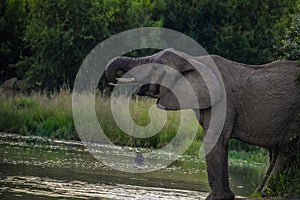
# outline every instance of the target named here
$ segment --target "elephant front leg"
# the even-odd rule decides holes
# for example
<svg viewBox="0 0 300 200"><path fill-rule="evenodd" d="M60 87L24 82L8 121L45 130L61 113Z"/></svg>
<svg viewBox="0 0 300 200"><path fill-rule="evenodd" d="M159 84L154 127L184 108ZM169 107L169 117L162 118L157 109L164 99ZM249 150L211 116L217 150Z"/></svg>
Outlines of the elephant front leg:
<svg viewBox="0 0 300 200"><path fill-rule="evenodd" d="M224 142L226 141L220 139L210 152L206 155L207 171L209 184L211 188L211 192L207 198L207 200L231 200L235 199L234 195L230 189L229 185L228 166L228 142Z"/></svg>

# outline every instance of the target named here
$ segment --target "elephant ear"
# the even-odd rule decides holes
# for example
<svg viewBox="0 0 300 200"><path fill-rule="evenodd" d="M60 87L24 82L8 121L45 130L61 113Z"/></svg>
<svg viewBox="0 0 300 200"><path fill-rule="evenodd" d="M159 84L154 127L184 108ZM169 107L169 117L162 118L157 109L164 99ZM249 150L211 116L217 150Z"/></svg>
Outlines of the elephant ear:
<svg viewBox="0 0 300 200"><path fill-rule="evenodd" d="M159 95L160 97L157 102L158 106L168 110L193 109L206 109L216 104L222 98L223 94L220 82L213 71L209 67L204 64L197 61L191 57L182 57L184 61L183 61L178 58L177 61L180 61L181 66L173 67L180 72L181 76L174 76L173 74L166 75L168 82L173 82L167 87L161 86Z"/></svg>

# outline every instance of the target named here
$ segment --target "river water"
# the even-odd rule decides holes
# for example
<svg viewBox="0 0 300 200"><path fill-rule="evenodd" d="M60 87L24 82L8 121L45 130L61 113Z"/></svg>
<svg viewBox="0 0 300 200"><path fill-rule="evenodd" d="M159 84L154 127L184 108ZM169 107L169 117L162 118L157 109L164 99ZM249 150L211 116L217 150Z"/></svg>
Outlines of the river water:
<svg viewBox="0 0 300 200"><path fill-rule="evenodd" d="M8 134L0 133L0 199L22 199L26 200L37 199L152 199L204 199L208 195L209 189L205 167L205 163L203 159L183 157L166 168L156 171L148 173L127 173L118 171L106 166L93 157L79 142L73 142L54 140L49 140L37 137L24 137ZM265 170L265 166L244 164L242 163L231 163L229 168L231 188L236 195L247 197L254 191L263 175ZM114 153L107 151L110 154Z"/></svg>

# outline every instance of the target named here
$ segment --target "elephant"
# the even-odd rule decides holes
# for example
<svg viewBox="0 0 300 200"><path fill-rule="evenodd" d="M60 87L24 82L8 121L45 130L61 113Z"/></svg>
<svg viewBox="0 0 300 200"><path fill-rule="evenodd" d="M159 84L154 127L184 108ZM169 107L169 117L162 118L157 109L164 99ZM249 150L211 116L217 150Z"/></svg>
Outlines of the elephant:
<svg viewBox="0 0 300 200"><path fill-rule="evenodd" d="M9 89L13 90L14 88L14 86L17 80L18 79L14 77L10 79L9 79L4 82L2 86L4 87L2 88Z"/></svg>
<svg viewBox="0 0 300 200"><path fill-rule="evenodd" d="M137 95L148 96L156 98L158 107L167 110L191 109L195 111L198 121L202 125L205 135L207 131L213 107L218 105L221 100L226 98L226 114L224 124L219 139L212 149L205 157L207 166L208 182L211 189L207 199L211 200L230 200L236 198L229 186L228 163L228 141L233 138L254 145L266 148L270 151L270 164L261 184L260 188L261 190L271 174L275 173L283 166L282 151L296 134L300 133L300 83L295 80L300 72L300 68L296 61L276 61L261 65L248 65L232 61L216 55L191 56L182 52L172 49L166 49L150 56L135 58L120 56L113 59L107 64L105 72L108 82L115 84L128 84L132 82L137 82L143 84ZM180 106L171 90L180 86L180 78L174 76L172 79L172 74L168 76L168 72L161 70L158 64L167 65L179 72L190 84L197 96L199 104L197 107L193 104ZM213 98L210 94L203 78L196 71L195 67L188 60L193 60L203 64L202 67L206 67L206 75L208 80L213 80ZM128 72L138 66L144 68L143 72L132 77L122 78L117 77L119 72ZM220 89L220 83L215 82L220 80L216 78L215 72L211 67L209 62L210 59L214 62L221 76L225 91L224 95ZM172 80L171 88L165 88L156 84L150 84L151 80L156 82L170 76Z"/></svg>
<svg viewBox="0 0 300 200"><path fill-rule="evenodd" d="M2 86L3 88L9 91L17 91L26 93L26 92L28 93L31 87L29 83L25 80L19 80L15 77L12 78L7 80L2 84Z"/></svg>

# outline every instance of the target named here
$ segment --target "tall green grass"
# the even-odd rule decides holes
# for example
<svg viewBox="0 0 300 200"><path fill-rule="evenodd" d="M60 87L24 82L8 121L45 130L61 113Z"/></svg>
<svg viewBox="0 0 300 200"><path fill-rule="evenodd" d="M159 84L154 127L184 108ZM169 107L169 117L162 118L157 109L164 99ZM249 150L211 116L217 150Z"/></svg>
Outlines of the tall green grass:
<svg viewBox="0 0 300 200"><path fill-rule="evenodd" d="M265 189L265 191L266 195L269 196L274 197L272 196L280 197L280 199L299 199L300 197L300 165L299 160L296 161L292 162L289 167L279 174L273 175L270 178L269 185L268 183Z"/></svg>
<svg viewBox="0 0 300 200"><path fill-rule="evenodd" d="M30 96L31 97L20 95L6 95L5 91L1 91L0 102L0 131L5 132L17 133L24 135L35 135L55 138L76 139L73 122L70 97L68 93L64 91L48 96L37 93Z"/></svg>
<svg viewBox="0 0 300 200"><path fill-rule="evenodd" d="M231 161L234 162L236 159L239 163L242 159L243 162L248 163L265 163L269 158L269 152L265 149L261 147L256 146L247 144L235 139L231 139L229 142L228 149L228 155Z"/></svg>
<svg viewBox="0 0 300 200"><path fill-rule="evenodd" d="M49 94L45 93L34 93L29 96L8 94L1 90L0 93L0 131L25 135L33 135L49 137L55 139L80 140L79 136L77 135L73 120L71 93L67 89ZM176 135L180 122L180 111L168 111L165 125L158 133L151 137L143 139L133 137L123 132L117 125L113 117L111 110L111 98L101 95L96 95L96 103L95 108L99 123L107 137L115 144L120 145L151 148L160 148L168 144ZM139 97L130 101L129 110L131 116L134 122L139 125L144 126L150 123L150 118L148 113L150 108L157 101L154 99ZM267 154L264 150L234 141L229 144L230 156L240 159L250 159L246 156L250 153L254 152L250 161L259 162L266 160ZM202 143L203 137L202 129L196 121L198 128L197 134L192 142L190 139L191 144L186 153L193 156L198 156L200 147ZM195 122L186 122L184 129L188 130L195 126ZM245 149L248 153L242 153Z"/></svg>
<svg viewBox="0 0 300 200"><path fill-rule="evenodd" d="M9 95L2 91L0 97L0 131L20 134L25 135L36 135L59 139L67 139L80 140L74 127L72 108L71 93L67 90L63 90L52 94L34 93L29 96L17 95ZM109 97L97 95L95 108L99 123L107 137L115 144L120 145L146 147L159 148L164 146L170 142L175 137L180 121L180 111L172 112L167 112L167 119L165 125L160 132L151 137L143 139L138 139L123 132L117 125L114 120L110 107L111 102ZM130 100L129 108L131 116L136 124L144 126L151 122L148 112L150 107L155 103L155 99L143 98ZM202 137L202 129L199 127L196 138L199 141ZM195 148L194 152L196 153L196 146L200 145L198 141L191 145Z"/></svg>

